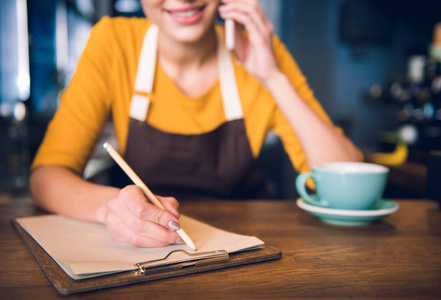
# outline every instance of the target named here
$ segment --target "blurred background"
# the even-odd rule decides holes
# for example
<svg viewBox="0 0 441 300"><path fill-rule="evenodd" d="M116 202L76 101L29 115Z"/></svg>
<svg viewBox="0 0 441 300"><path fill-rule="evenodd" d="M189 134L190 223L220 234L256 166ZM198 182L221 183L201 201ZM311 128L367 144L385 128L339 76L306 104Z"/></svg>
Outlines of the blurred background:
<svg viewBox="0 0 441 300"><path fill-rule="evenodd" d="M288 47L305 75L316 96L335 123L340 126L364 153L367 160L391 166L391 177L386 196L418 197L427 195L426 181L430 156L441 151L441 29L435 30L437 22L441 22L441 3L435 0L421 0L406 6L403 1L359 0L260 0L275 28L276 33ZM138 0L0 0L0 191L27 190L30 163L41 141L47 126L58 106L58 96L68 83L87 40L91 28L103 15L137 17L144 16ZM270 135L259 159L259 166L266 171L269 189L276 198L296 198L293 182L294 173L277 137Z"/></svg>

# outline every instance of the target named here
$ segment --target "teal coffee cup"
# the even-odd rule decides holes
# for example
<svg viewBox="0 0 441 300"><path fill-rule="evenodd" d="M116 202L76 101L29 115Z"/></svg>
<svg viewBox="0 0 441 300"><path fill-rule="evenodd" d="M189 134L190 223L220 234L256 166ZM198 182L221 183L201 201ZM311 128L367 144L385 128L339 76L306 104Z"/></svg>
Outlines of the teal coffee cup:
<svg viewBox="0 0 441 300"><path fill-rule="evenodd" d="M345 162L334 162L323 164L313 168L312 173L300 173L296 179L296 188L300 196L307 202L313 205L329 208L337 209L356 210L368 210L373 208L379 199L381 199L387 182L388 168L384 166L367 163ZM307 191L305 185L308 178L312 178L315 184L316 194L311 196Z"/></svg>

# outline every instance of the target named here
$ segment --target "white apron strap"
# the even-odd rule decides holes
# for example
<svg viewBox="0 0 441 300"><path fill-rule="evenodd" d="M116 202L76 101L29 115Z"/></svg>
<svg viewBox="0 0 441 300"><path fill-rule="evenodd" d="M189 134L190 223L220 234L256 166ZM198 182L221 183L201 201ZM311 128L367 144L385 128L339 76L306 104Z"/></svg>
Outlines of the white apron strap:
<svg viewBox="0 0 441 300"><path fill-rule="evenodd" d="M227 121L230 121L243 118L243 112L238 91L236 79L234 69L233 62L230 53L226 47L224 38L222 34L218 33L218 45L217 49L218 55L218 69L221 89L221 93L226 117Z"/></svg>
<svg viewBox="0 0 441 300"><path fill-rule="evenodd" d="M130 109L130 117L139 121L145 122L147 115L148 108L150 100L147 96L136 94L136 92L141 93L150 94L152 91L154 79L156 64L158 33L158 28L154 23L149 29L145 35L138 64L137 72L135 82L134 90L135 92L132 98Z"/></svg>
<svg viewBox="0 0 441 300"><path fill-rule="evenodd" d="M139 121L145 122L147 115L150 100L147 96L136 94L136 92L145 93L152 93L156 64L158 34L158 27L152 24L145 36L143 43L136 76L134 88L135 92L132 98L130 110L130 117ZM224 109L227 121L230 121L243 118L243 113L237 86L233 64L231 56L225 45L224 37L218 33L218 45L217 49L218 59L218 68L221 91Z"/></svg>

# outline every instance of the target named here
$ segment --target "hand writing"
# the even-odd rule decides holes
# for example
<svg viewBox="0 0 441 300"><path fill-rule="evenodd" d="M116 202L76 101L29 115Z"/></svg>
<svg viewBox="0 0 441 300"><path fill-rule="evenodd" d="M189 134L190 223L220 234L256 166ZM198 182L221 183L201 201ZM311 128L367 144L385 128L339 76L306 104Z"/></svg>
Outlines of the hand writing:
<svg viewBox="0 0 441 300"><path fill-rule="evenodd" d="M133 245L137 247L160 247L183 242L176 232L180 226L178 221L179 217L178 209L179 205L176 199L171 197L157 197L166 209L163 210L148 202L141 189L133 184L124 188L113 198L107 204L107 208L106 225L109 231L116 240Z"/></svg>

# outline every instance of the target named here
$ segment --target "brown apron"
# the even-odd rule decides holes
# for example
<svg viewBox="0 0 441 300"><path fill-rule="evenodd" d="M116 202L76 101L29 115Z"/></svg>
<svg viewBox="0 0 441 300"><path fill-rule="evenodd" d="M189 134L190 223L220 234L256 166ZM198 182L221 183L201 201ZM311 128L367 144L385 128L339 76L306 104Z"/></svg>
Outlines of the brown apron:
<svg viewBox="0 0 441 300"><path fill-rule="evenodd" d="M237 88L232 60L230 55L218 33L218 62L221 91L227 121L214 130L203 134L189 135L168 133L150 126L146 121L149 103L149 99L144 95L152 93L155 70L158 33L158 27L153 25L146 34L141 52L135 84L135 92L131 101L129 132L126 148L125 159L138 175L155 194L167 196L173 196L179 199L204 197L205 198L253 198L266 196L263 186L263 181L257 172L245 128L242 109Z"/></svg>

